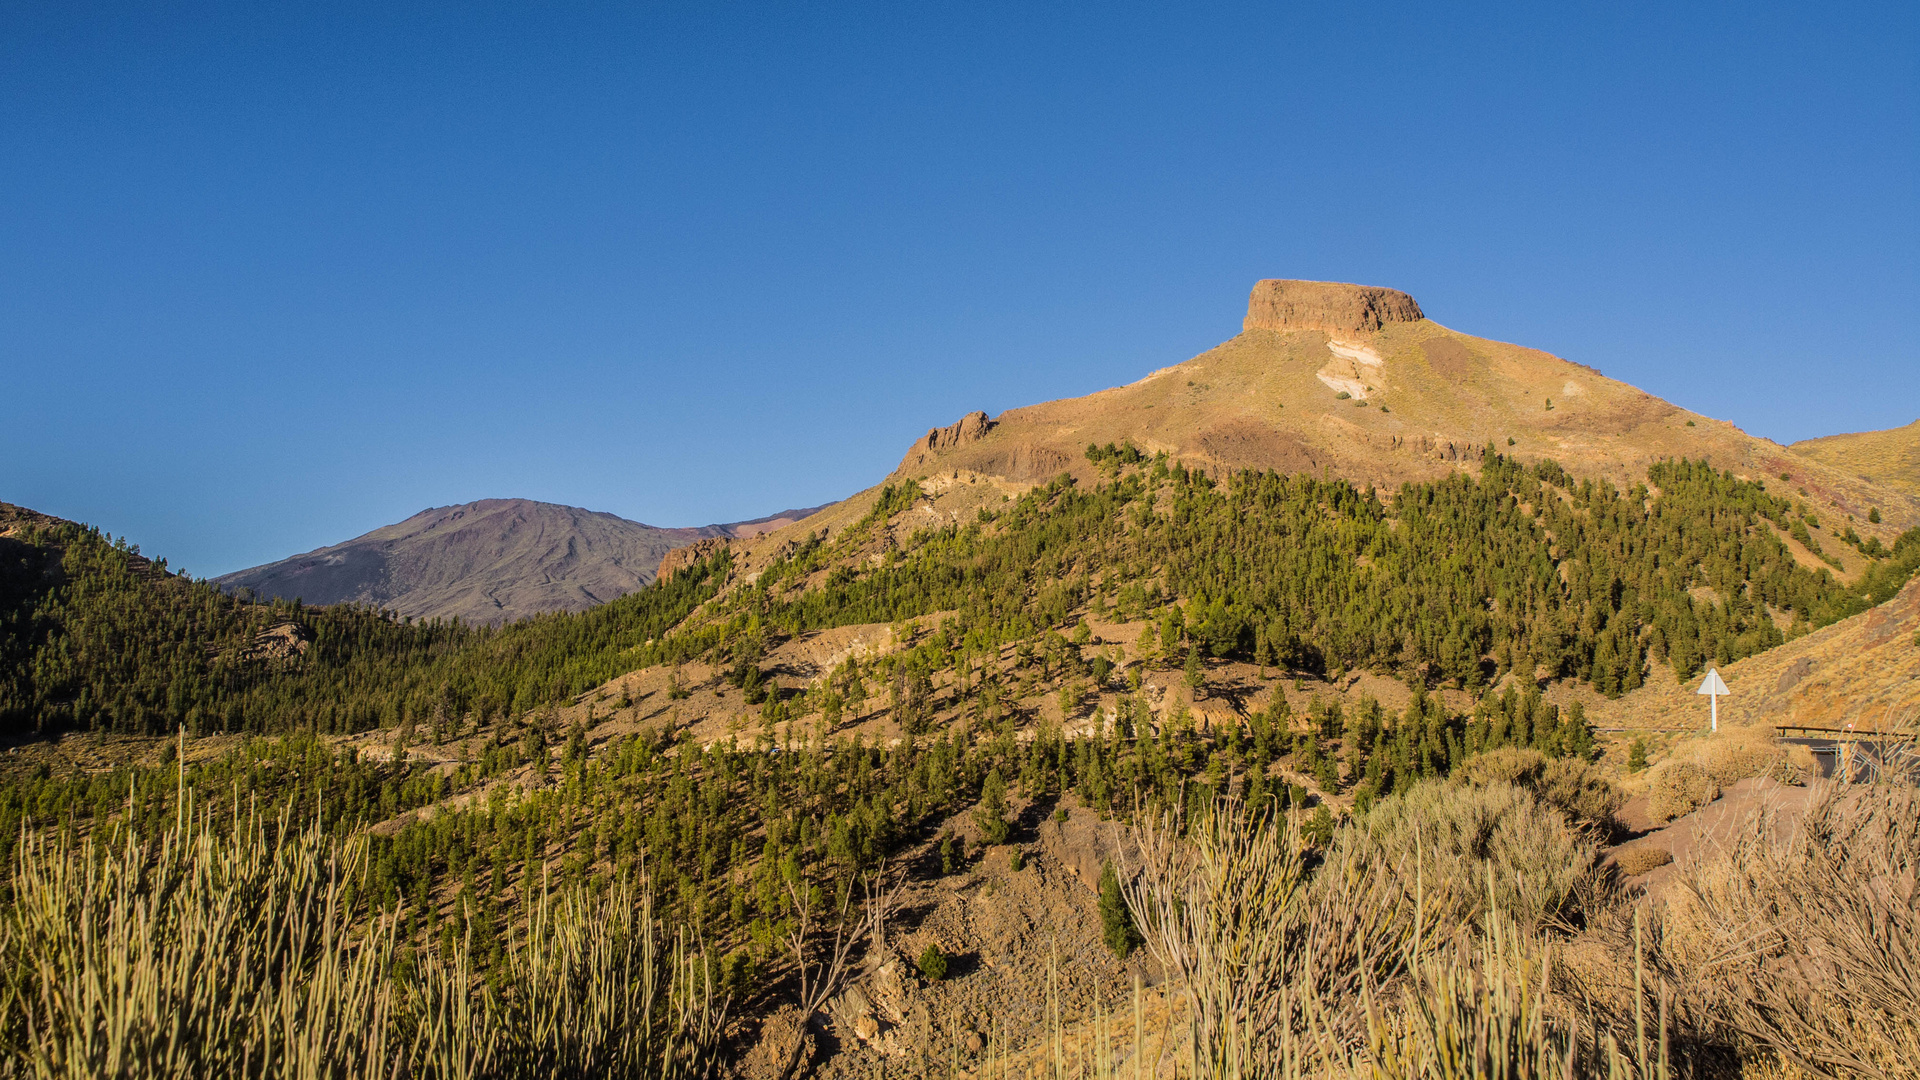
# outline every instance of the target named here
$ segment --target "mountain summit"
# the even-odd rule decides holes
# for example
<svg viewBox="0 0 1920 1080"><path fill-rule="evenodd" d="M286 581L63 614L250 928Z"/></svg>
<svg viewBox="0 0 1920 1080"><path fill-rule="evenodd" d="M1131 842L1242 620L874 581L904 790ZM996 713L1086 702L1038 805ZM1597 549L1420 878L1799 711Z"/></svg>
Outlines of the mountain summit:
<svg viewBox="0 0 1920 1080"><path fill-rule="evenodd" d="M690 528L661 528L630 521L612 514L523 499L492 499L426 510L403 521L332 546L222 576L215 583L230 591L245 588L259 595L300 599L309 604L366 603L416 617L458 617L469 622L497 623L544 612L584 610L651 583L666 552L711 537L751 537L804 518L818 508L790 510L751 521Z"/></svg>
<svg viewBox="0 0 1920 1080"><path fill-rule="evenodd" d="M1253 286L1241 334L1204 353L1127 385L1080 397L1009 410L995 418L979 412L925 436L910 449L895 476L967 473L1040 483L1066 470L1088 480L1100 471L1084 452L1089 445L1126 444L1212 470L1263 469L1331 475L1388 489L1476 466L1485 446L1527 461L1552 458L1579 475L1610 478L1623 487L1645 480L1649 465L1666 458L1708 459L1718 467L1777 484L1784 476L1811 507L1864 517L1875 504L1899 527L1920 523L1920 501L1824 461L1679 407L1587 367L1539 350L1461 333L1431 320L1411 295L1393 289L1351 284L1271 279Z"/></svg>
<svg viewBox="0 0 1920 1080"><path fill-rule="evenodd" d="M1412 296L1396 290L1339 283L1278 279L1267 279L1257 282L1250 297L1248 313L1243 323L1244 330L1319 330L1334 334L1373 333L1389 323L1418 322L1425 318Z"/></svg>

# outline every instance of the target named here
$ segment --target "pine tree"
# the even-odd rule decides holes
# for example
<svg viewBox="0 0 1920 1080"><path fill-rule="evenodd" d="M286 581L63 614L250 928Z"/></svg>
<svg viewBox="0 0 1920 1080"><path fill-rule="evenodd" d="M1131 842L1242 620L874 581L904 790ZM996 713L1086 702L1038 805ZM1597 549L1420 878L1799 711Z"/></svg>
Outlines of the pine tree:
<svg viewBox="0 0 1920 1080"><path fill-rule="evenodd" d="M983 782L979 808L976 812L976 819L987 844L998 845L1008 842L1012 824L1006 819L1006 783L999 770L996 768L990 771Z"/></svg>
<svg viewBox="0 0 1920 1080"><path fill-rule="evenodd" d="M1099 909L1102 922L1103 942L1122 960L1126 959L1133 949L1144 942L1125 901L1114 865L1111 860L1106 860L1103 865L1099 888Z"/></svg>

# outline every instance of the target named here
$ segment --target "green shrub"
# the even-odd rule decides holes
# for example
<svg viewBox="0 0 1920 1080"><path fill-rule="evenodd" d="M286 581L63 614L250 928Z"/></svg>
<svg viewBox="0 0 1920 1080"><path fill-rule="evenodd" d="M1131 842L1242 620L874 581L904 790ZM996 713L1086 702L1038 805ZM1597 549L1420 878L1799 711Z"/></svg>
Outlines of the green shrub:
<svg viewBox="0 0 1920 1080"><path fill-rule="evenodd" d="M1006 819L1005 782L998 768L990 771L983 782L979 806L975 813L976 823L981 830L985 844L998 845L1008 842L1012 823Z"/></svg>
<svg viewBox="0 0 1920 1080"><path fill-rule="evenodd" d="M938 982L945 978L949 969L949 959L937 944L929 943L917 960L919 971L929 981Z"/></svg>
<svg viewBox="0 0 1920 1080"><path fill-rule="evenodd" d="M1325 847L1333 840L1335 824L1328 806L1323 802L1316 807L1314 812L1301 828L1301 836L1308 845L1315 847Z"/></svg>

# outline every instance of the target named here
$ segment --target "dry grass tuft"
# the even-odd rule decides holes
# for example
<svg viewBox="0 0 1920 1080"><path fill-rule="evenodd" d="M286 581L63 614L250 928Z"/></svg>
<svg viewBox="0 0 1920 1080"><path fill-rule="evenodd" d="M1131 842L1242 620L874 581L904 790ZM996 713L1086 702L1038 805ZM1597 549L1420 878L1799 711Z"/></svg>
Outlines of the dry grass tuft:
<svg viewBox="0 0 1920 1080"><path fill-rule="evenodd" d="M1383 801L1382 808L1411 803L1412 810L1387 810L1382 844L1364 826L1347 827L1316 870L1306 871L1296 820L1246 813L1227 802L1184 840L1168 827L1150 831L1126 892L1152 952L1170 970L1172 987L1184 998L1188 1056L1177 1074L1231 1080L1448 1080L1601 1076L1638 1080L1667 1077L1664 1028L1635 1027L1639 1052L1630 1056L1617 1038L1595 1031L1560 990L1551 937L1505 915L1497 897L1531 891L1499 880L1522 869L1490 858L1472 862L1488 898L1475 924L1458 920L1458 898L1429 888L1426 835L1445 848L1455 836L1489 839L1502 828L1488 817L1491 804L1528 808L1532 816L1559 819L1521 790L1502 783L1482 789L1444 785ZM1402 851L1398 822L1419 820ZM1094 1076L1120 1076L1110 1061L1097 1064Z"/></svg>
<svg viewBox="0 0 1920 1080"><path fill-rule="evenodd" d="M514 942L498 997L476 978L466 949L421 956L410 979L400 980L394 928L400 912L356 913L345 905L345 882L356 872L361 848L336 845L315 825L238 816L226 829L188 814L155 840L25 836L15 856L12 902L0 914L0 1076L75 1077L229 1076L250 1078L675 1076L699 1070L712 1055L721 1017L699 956L659 954L647 890L617 883L598 897L582 890L549 895L536 906L527 933Z"/></svg>
<svg viewBox="0 0 1920 1080"><path fill-rule="evenodd" d="M1404 910L1404 892L1372 848L1352 846L1332 854L1309 885L1301 853L1304 847L1296 819L1249 811L1237 802L1224 801L1182 840L1174 823L1144 830L1137 866L1122 889L1154 959L1174 976L1184 995L1188 1018L1188 1074L1253 1078L1293 1076L1313 1057L1315 1037L1354 1040L1365 1030L1359 1004L1368 986L1397 972L1405 939L1414 929Z"/></svg>
<svg viewBox="0 0 1920 1080"><path fill-rule="evenodd" d="M1739 1035L1815 1077L1911 1078L1920 1049L1920 792L1906 787L1829 788L1796 831L1782 840L1766 818L1759 819L1721 856L1680 873L1664 922L1663 949L1666 961Z"/></svg>
<svg viewBox="0 0 1920 1080"><path fill-rule="evenodd" d="M1574 1076L1580 1048L1577 1030L1553 1008L1551 950L1503 918L1495 917L1477 943L1460 940L1426 954L1411 956L1397 1011L1370 1008L1366 1053L1346 1066L1348 1076L1398 1080L1500 1077L1515 1080L1559 1080Z"/></svg>

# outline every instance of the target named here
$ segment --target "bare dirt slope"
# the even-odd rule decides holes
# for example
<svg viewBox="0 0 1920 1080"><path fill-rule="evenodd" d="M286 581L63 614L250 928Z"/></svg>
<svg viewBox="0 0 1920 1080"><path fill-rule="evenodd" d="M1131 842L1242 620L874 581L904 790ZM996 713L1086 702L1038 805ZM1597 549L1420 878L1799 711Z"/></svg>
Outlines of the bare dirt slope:
<svg viewBox="0 0 1920 1080"><path fill-rule="evenodd" d="M522 499L499 499L426 510L406 520L338 544L218 578L215 583L232 591L244 587L259 595L300 599L310 604L368 603L416 617L460 618L468 622L497 623L543 612L583 610L651 583L665 553L706 538L751 537L792 524L814 511L792 510L747 522L691 528L658 528L604 513Z"/></svg>
<svg viewBox="0 0 1920 1080"><path fill-rule="evenodd" d="M1801 725L1823 727L1891 728L1920 712L1920 579L1915 579L1894 598L1860 614L1720 669L1730 692L1719 704L1721 725ZM1708 701L1696 694L1699 678L1680 683L1661 670L1642 688L1612 701L1601 699L1589 707L1589 716L1596 726L1671 728L1705 727L1708 721Z"/></svg>
<svg viewBox="0 0 1920 1080"><path fill-rule="evenodd" d="M1207 352L1127 385L1085 396L1014 409L992 418L977 412L916 442L894 475L904 478L966 471L1021 482L1044 481L1065 470L1090 480L1098 469L1083 456L1087 445L1130 440L1144 452L1164 451L1191 464L1227 470L1245 467L1330 474L1387 488L1473 466L1487 444L1527 461L1551 457L1579 476L1609 477L1624 485L1645 479L1647 466L1666 457L1702 458L1778 487L1780 474L1817 509L1853 515L1862 529L1870 506L1881 506L1885 538L1920 522L1920 498L1876 484L1847 469L1743 432L1731 424L1690 412L1585 367L1534 349L1459 333L1426 318L1412 298L1392 290L1317 282L1261 281L1254 290L1242 333Z"/></svg>
<svg viewBox="0 0 1920 1080"><path fill-rule="evenodd" d="M1906 426L1887 430L1835 435L1792 443L1790 449L1802 456L1860 476L1867 480L1914 497L1920 497L1920 419Z"/></svg>

